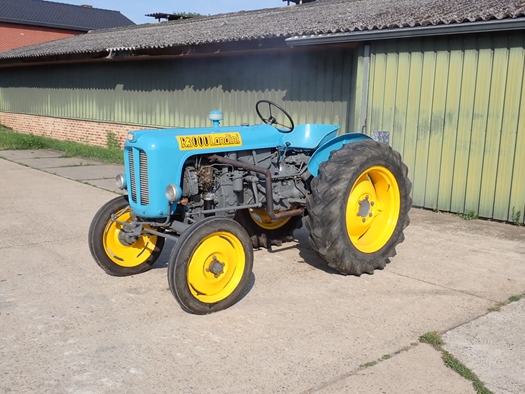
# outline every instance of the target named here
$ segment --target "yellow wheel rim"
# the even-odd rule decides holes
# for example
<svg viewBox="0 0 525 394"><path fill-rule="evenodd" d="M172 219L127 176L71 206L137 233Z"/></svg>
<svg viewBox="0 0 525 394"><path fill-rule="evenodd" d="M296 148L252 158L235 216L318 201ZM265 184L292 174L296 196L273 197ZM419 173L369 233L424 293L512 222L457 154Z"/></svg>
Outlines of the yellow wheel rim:
<svg viewBox="0 0 525 394"><path fill-rule="evenodd" d="M157 240L157 236L153 235L145 235L140 237L131 245L123 244L119 238L119 235L122 230L122 225L110 220L106 225L103 236L103 243L104 249L108 257L117 265L130 268L135 267L147 261L151 256L154 251ZM116 219L121 222L127 222L131 221L131 215L128 207L116 213Z"/></svg>
<svg viewBox="0 0 525 394"><path fill-rule="evenodd" d="M245 254L243 246L241 242L235 235L228 232L216 232L209 235L200 242L190 258L188 265L187 278L189 287L191 292L195 298L204 303L215 303L223 300L233 293L239 284L243 276L245 268Z"/></svg>
<svg viewBox="0 0 525 394"><path fill-rule="evenodd" d="M396 227L398 221L401 203L399 186L396 179L390 170L381 166L374 166L363 172L358 178L351 189L346 208L346 228L352 244L360 251L364 253L374 253L381 249L390 239Z"/></svg>
<svg viewBox="0 0 525 394"><path fill-rule="evenodd" d="M250 209L249 212L252 219L258 226L266 230L275 230L280 228L284 226L292 217L283 218L272 222L271 218L267 214L266 210L262 209Z"/></svg>

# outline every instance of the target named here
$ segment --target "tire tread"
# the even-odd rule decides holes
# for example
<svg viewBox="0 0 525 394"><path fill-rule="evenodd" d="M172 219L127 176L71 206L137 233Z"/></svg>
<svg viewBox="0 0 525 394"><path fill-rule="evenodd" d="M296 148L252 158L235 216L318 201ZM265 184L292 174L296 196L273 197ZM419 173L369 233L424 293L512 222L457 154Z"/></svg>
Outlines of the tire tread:
<svg viewBox="0 0 525 394"><path fill-rule="evenodd" d="M309 239L312 247L330 267L344 274L350 274L359 276L364 273L372 274L375 269L383 269L390 260L396 253L395 247L404 240L403 230L408 226L409 222L408 212L412 204L411 193L411 183L408 177L408 168L402 161L400 154L387 145L370 140L366 140L344 145L340 150L332 152L328 160L320 165L318 176L312 179L311 186L312 193L307 197L307 216L304 224L309 232ZM378 251L370 254L362 253L351 244L341 219L341 212L345 212L349 184L353 184L360 174L375 162L390 169L395 175L400 189L401 199L401 207L398 223L391 237L384 247Z"/></svg>

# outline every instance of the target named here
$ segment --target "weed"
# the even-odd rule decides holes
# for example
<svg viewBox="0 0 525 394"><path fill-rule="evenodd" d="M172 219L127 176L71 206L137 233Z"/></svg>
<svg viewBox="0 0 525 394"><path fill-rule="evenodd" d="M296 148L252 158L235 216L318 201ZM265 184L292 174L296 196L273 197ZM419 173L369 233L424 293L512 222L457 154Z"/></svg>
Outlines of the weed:
<svg viewBox="0 0 525 394"><path fill-rule="evenodd" d="M115 133L110 131L106 133L106 144L108 149L120 149L120 144Z"/></svg>
<svg viewBox="0 0 525 394"><path fill-rule="evenodd" d="M446 366L457 372L458 374L467 379L473 381L479 378L455 357L450 353L446 351L443 351L442 358Z"/></svg>
<svg viewBox="0 0 525 394"><path fill-rule="evenodd" d="M442 358L446 366L450 368L463 377L468 380L473 381L473 386L478 394L493 394L489 389L487 389L483 382L480 381L476 374L469 369L464 364L451 354L447 351L443 351Z"/></svg>
<svg viewBox="0 0 525 394"><path fill-rule="evenodd" d="M374 361L371 361L364 364L360 365L360 368L366 368L374 366L382 362L390 359L394 356L401 353L401 352L405 352L418 345L418 343L412 343L408 346L406 346L392 354L385 354L380 358Z"/></svg>
<svg viewBox="0 0 525 394"><path fill-rule="evenodd" d="M432 346L437 350L440 350L444 343L442 339L440 334L438 332L432 331L434 332L429 332L421 336L420 335L419 341L422 343L426 343Z"/></svg>
<svg viewBox="0 0 525 394"><path fill-rule="evenodd" d="M525 297L525 293L520 294L511 296L505 301L496 303L493 307L489 308L489 311L493 312L502 310L501 309L501 308L513 302L516 302L520 300Z"/></svg>
<svg viewBox="0 0 525 394"><path fill-rule="evenodd" d="M509 303L514 302L516 302L520 300L525 296L524 294L519 294L521 295L515 295L508 298Z"/></svg>
<svg viewBox="0 0 525 394"><path fill-rule="evenodd" d="M461 217L465 220L473 220L478 219L478 215L475 211L471 210L469 210L461 215Z"/></svg>
<svg viewBox="0 0 525 394"><path fill-rule="evenodd" d="M510 221L513 224L519 226L523 226L524 223L523 222L521 217L522 215L521 211L515 211L515 207L513 206L511 210Z"/></svg>
<svg viewBox="0 0 525 394"><path fill-rule="evenodd" d="M499 312L503 306L504 306L508 303L506 302L499 302L494 305L494 306L489 308L488 310L491 312Z"/></svg>
<svg viewBox="0 0 525 394"><path fill-rule="evenodd" d="M473 372L460 361L450 353L443 349L444 342L439 333L434 331L435 332L429 332L423 335L419 338L420 342L429 344L442 353L442 357L444 364L466 379L472 381L475 391L479 394L493 394L490 390L485 387L484 383L480 381L476 374Z"/></svg>

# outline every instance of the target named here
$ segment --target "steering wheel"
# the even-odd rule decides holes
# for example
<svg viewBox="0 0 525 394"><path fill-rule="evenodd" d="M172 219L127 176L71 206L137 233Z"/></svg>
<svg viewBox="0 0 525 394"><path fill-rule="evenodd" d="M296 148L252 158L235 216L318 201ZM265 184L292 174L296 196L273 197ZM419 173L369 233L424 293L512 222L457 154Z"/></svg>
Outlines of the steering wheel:
<svg viewBox="0 0 525 394"><path fill-rule="evenodd" d="M292 118L289 113L280 106L272 101L266 100L259 100L256 104L256 110L257 114L262 121L266 124L274 126L278 131L283 133L287 133L291 132L294 128L294 123ZM272 107L274 107L283 115L287 118L285 123L278 122L276 118L272 114ZM268 116L264 116L261 112L261 107L266 108L266 103L268 107ZM265 115L267 111L263 111Z"/></svg>

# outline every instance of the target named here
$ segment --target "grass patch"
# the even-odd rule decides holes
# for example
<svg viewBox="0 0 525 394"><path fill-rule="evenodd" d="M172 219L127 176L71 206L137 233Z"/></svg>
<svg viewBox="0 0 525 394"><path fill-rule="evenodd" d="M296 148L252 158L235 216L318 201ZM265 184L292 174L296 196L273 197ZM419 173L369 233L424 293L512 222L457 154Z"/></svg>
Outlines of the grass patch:
<svg viewBox="0 0 525 394"><path fill-rule="evenodd" d="M490 390L485 387L484 383L480 381L476 374L473 372L460 361L450 353L443 349L444 341L443 341L440 333L433 331L422 335L419 339L420 342L429 344L442 353L442 357L444 364L466 379L471 381L475 390L479 394L493 394Z"/></svg>
<svg viewBox="0 0 525 394"><path fill-rule="evenodd" d="M474 220L479 218L477 213L475 211L469 210L461 215L461 217L465 220Z"/></svg>
<svg viewBox="0 0 525 394"><path fill-rule="evenodd" d="M359 366L362 368L366 368L374 366L377 364L377 361L371 361L369 362L368 362Z"/></svg>
<svg viewBox="0 0 525 394"><path fill-rule="evenodd" d="M525 293L521 293L521 294L511 296L505 301L496 303L493 307L489 308L489 311L493 312L502 310L501 309L501 308L513 302L517 302L518 301L525 297Z"/></svg>
<svg viewBox="0 0 525 394"><path fill-rule="evenodd" d="M392 354L385 354L380 358L374 361L371 361L360 365L360 368L367 368L372 367L380 363L390 359L394 356L403 352L405 352L418 345L418 343L412 343L408 346L406 346Z"/></svg>
<svg viewBox="0 0 525 394"><path fill-rule="evenodd" d="M43 136L36 136L32 134L26 134L18 133L0 125L0 150L27 150L48 149L62 151L65 157L79 157L97 160L108 163L123 164L123 152L115 142L115 138L107 138L110 143L107 148L100 147L68 141L62 141Z"/></svg>
<svg viewBox="0 0 525 394"><path fill-rule="evenodd" d="M438 332L432 331L434 332L429 332L421 336L420 336L419 340L421 343L425 343L430 345L434 347L437 350L441 350L444 343L442 339L440 334Z"/></svg>
<svg viewBox="0 0 525 394"><path fill-rule="evenodd" d="M519 226L523 226L522 215L521 211L516 211L514 205L511 210L510 222L515 225Z"/></svg>
<svg viewBox="0 0 525 394"><path fill-rule="evenodd" d="M524 297L525 294L519 294L521 295L516 295L509 297L508 301L510 302L508 303L515 302L516 302L520 300Z"/></svg>
<svg viewBox="0 0 525 394"><path fill-rule="evenodd" d="M507 301L503 302L499 302L497 303L493 306L488 309L491 312L499 312L503 306L507 305Z"/></svg>

